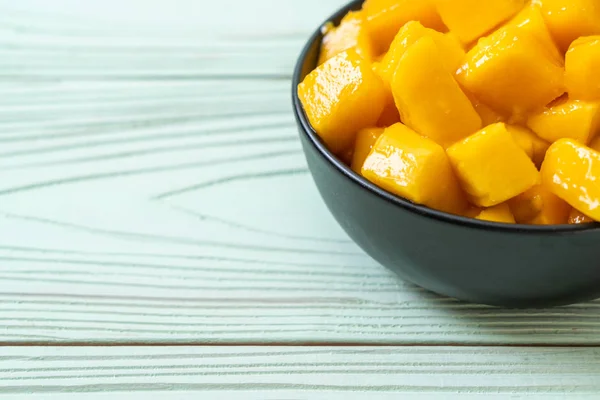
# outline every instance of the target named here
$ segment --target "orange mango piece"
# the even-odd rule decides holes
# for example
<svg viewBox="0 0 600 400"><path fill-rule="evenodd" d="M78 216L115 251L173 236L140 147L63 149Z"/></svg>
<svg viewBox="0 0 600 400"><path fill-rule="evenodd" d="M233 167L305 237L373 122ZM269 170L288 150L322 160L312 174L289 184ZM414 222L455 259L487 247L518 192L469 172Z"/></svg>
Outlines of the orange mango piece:
<svg viewBox="0 0 600 400"><path fill-rule="evenodd" d="M590 223L594 222L594 220L575 209L572 209L572 210L569 216L568 223L571 224L583 224Z"/></svg>
<svg viewBox="0 0 600 400"><path fill-rule="evenodd" d="M536 2L541 5L541 9L549 29L563 54L569 47L574 40L582 36L586 36L600 34L600 3L596 0L537 0Z"/></svg>
<svg viewBox="0 0 600 400"><path fill-rule="evenodd" d="M524 192L539 183L539 173L535 166L524 150L517 145L503 123L498 123L489 126L447 149L447 153L465 192L469 195L472 203L481 207L491 207L504 202Z"/></svg>
<svg viewBox="0 0 600 400"><path fill-rule="evenodd" d="M574 41L566 55L565 76L565 84L570 97L581 100L600 101L600 70L600 36L593 36L591 37L583 37Z"/></svg>
<svg viewBox="0 0 600 400"><path fill-rule="evenodd" d="M365 160L371 151L378 138L380 137L384 130L383 128L369 128L361 130L357 133L352 160L351 167L355 172L360 174Z"/></svg>
<svg viewBox="0 0 600 400"><path fill-rule="evenodd" d="M472 42L513 16L523 8L526 0L434 0L438 11L445 25L465 44Z"/></svg>
<svg viewBox="0 0 600 400"><path fill-rule="evenodd" d="M466 95L444 65L442 55L434 41L431 37L423 37L407 49L399 63L392 81L392 92L403 123L419 133L446 147L477 131L482 126L480 118Z"/></svg>
<svg viewBox="0 0 600 400"><path fill-rule="evenodd" d="M371 40L366 30L363 12L349 12L342 20L338 27L330 28L325 34L322 41L319 61L319 65L343 51L353 49L362 57L367 60L371 60L373 55Z"/></svg>
<svg viewBox="0 0 600 400"><path fill-rule="evenodd" d="M536 37L525 30L515 26L508 25L483 38L467 53L466 62L457 73L457 78L463 87L484 103L501 113L507 115L521 115L542 107L564 93L563 77L564 73L561 63L549 56L547 52Z"/></svg>
<svg viewBox="0 0 600 400"><path fill-rule="evenodd" d="M599 222L600 220L600 166L600 153L593 150L571 139L561 139L550 146L541 170L543 184L553 193L564 200L577 210Z"/></svg>
<svg viewBox="0 0 600 400"><path fill-rule="evenodd" d="M544 160L545 154L550 145L550 144L537 136L532 131L527 128L515 125L506 125L507 129L511 134L514 140L527 154L531 158L535 165L539 168Z"/></svg>
<svg viewBox="0 0 600 400"><path fill-rule="evenodd" d="M566 100L547 108L540 112L532 115L528 118L527 125L531 129L540 137L550 142L554 142L562 138L571 138L583 144L588 144L590 140L594 138L600 130L600 102L588 102L576 100Z"/></svg>
<svg viewBox="0 0 600 400"><path fill-rule="evenodd" d="M501 223L513 224L516 222L514 217L507 203L503 203L496 206L488 208L484 210L478 215L475 218L480 220Z"/></svg>
<svg viewBox="0 0 600 400"><path fill-rule="evenodd" d="M452 75L460 66L463 59L466 54L462 46L454 36L448 34L444 34L429 28L425 28L419 21L411 21L402 27L394 39L388 51L377 67L377 71L382 79L390 85L400 61L409 47L424 37L431 37L437 46L442 58L444 64Z"/></svg>
<svg viewBox="0 0 600 400"><path fill-rule="evenodd" d="M367 25L371 38L376 50L376 55L387 51L398 31L409 21L419 21L423 26L440 31L446 31L446 28L442 22L436 9L431 0L366 0L363 5L363 9L366 15Z"/></svg>
<svg viewBox="0 0 600 400"><path fill-rule="evenodd" d="M362 175L367 179L386 190L409 200L415 203L425 205L435 209L455 214L459 214L466 209L467 203L452 170L450 163L443 148L433 141L418 134L403 124L399 123L386 129L377 141L362 168Z"/></svg>
<svg viewBox="0 0 600 400"><path fill-rule="evenodd" d="M567 224L571 206L563 200L551 192L544 185L537 185L520 195L510 201L511 208L515 213L515 217L519 216L518 222L537 225L554 225ZM527 219L525 218L527 214L526 209L529 214Z"/></svg>
<svg viewBox="0 0 600 400"><path fill-rule="evenodd" d="M385 106L383 111L378 120L376 126L385 128L390 126L396 123L401 122L399 112L391 95Z"/></svg>
<svg viewBox="0 0 600 400"><path fill-rule="evenodd" d="M337 55L315 69L298 85L298 95L307 116L313 128L332 152L336 154L342 153L353 145L357 131L375 125L384 108L387 94L384 85L379 78L371 69L369 63L364 61L354 50L347 50Z"/></svg>
<svg viewBox="0 0 600 400"><path fill-rule="evenodd" d="M502 122L506 119L504 117L483 103L482 103L473 96L469 96L474 108L480 117L482 121L482 125L485 126L498 122Z"/></svg>

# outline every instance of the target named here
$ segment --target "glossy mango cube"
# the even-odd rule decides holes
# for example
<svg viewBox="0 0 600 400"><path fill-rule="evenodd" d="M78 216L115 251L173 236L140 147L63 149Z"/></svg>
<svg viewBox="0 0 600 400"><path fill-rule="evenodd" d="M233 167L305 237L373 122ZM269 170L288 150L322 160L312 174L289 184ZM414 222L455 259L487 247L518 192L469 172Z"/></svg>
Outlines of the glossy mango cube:
<svg viewBox="0 0 600 400"><path fill-rule="evenodd" d="M373 56L372 44L368 33L365 26L366 22L363 16L363 12L349 12L342 20L338 27L330 27L325 34L322 41L319 61L319 65L341 52L349 49L353 49L362 57L367 60L371 60Z"/></svg>
<svg viewBox="0 0 600 400"><path fill-rule="evenodd" d="M586 36L600 34L600 3L596 0L537 0L537 3L541 4L542 12L551 33L562 52L565 52L573 41L582 36Z"/></svg>
<svg viewBox="0 0 600 400"><path fill-rule="evenodd" d="M419 21L423 26L440 31L446 31L446 28L442 22L436 9L431 0L366 0L363 5L363 9L366 15L367 25L369 32L377 54L386 52L397 33L408 21Z"/></svg>
<svg viewBox="0 0 600 400"><path fill-rule="evenodd" d="M438 210L459 214L465 210L467 205L444 149L433 141L422 136L402 124L398 123L386 129L376 142L371 152L366 159L362 168L362 175L367 179L386 190L409 200L415 203L425 205Z"/></svg>
<svg viewBox="0 0 600 400"><path fill-rule="evenodd" d="M492 222L513 224L516 222L514 217L507 203L503 203L496 206L488 208L482 211L474 218L481 220Z"/></svg>
<svg viewBox="0 0 600 400"><path fill-rule="evenodd" d="M434 0L438 11L445 25L465 44L472 42L493 29L519 12L525 6L525 0Z"/></svg>
<svg viewBox="0 0 600 400"><path fill-rule="evenodd" d="M444 147L448 146L475 132L482 127L481 120L468 98L444 65L441 53L431 37L423 37L414 44L408 48L399 63L392 81L392 92L403 123L419 133L433 140Z"/></svg>
<svg viewBox="0 0 600 400"><path fill-rule="evenodd" d="M543 225L551 225L566 224L571 210L571 206L563 200L551 192L544 185L536 185L524 193L510 200L509 204L517 222L526 224Z"/></svg>
<svg viewBox="0 0 600 400"><path fill-rule="evenodd" d="M489 126L447 149L447 153L465 192L469 195L472 203L481 207L491 207L504 202L524 192L539 183L539 173L535 166L524 150L517 145L503 123L498 123Z"/></svg>
<svg viewBox="0 0 600 400"><path fill-rule="evenodd" d="M543 184L553 193L564 200L577 210L595 220L600 222L600 185L598 180L600 176L600 153L593 150L571 139L562 139L552 144L547 153L541 171Z"/></svg>
<svg viewBox="0 0 600 400"><path fill-rule="evenodd" d="M482 126L487 126L499 122L504 122L506 119L506 117L500 114L485 104L476 99L474 96L467 94L474 108L480 117L482 121Z"/></svg>
<svg viewBox="0 0 600 400"><path fill-rule="evenodd" d="M358 132L356 138L351 166L354 171L360 174L365 160L371 151L378 138L380 137L384 130L383 128L367 128Z"/></svg>
<svg viewBox="0 0 600 400"><path fill-rule="evenodd" d="M502 114L520 116L546 105L564 93L564 85L563 80L564 71L560 62L552 58L536 37L525 30L515 26L508 25L483 38L467 53L466 62L457 73L457 78L464 87L481 101Z"/></svg>
<svg viewBox="0 0 600 400"><path fill-rule="evenodd" d="M550 145L551 144L535 135L530 129L524 127L513 125L506 125L507 129L511 134L514 140L527 154L531 158L535 165L539 168L544 160L545 154Z"/></svg>
<svg viewBox="0 0 600 400"><path fill-rule="evenodd" d="M354 50L347 50L337 55L315 69L298 85L298 95L307 116L313 128L332 152L339 155L353 145L356 132L362 129L374 126L383 111L387 97L384 85L380 79L372 70L368 62L364 61Z"/></svg>
<svg viewBox="0 0 600 400"><path fill-rule="evenodd" d="M531 129L540 137L551 143L563 138L571 138L583 144L587 144L597 135L600 130L600 102L588 102L576 100L566 100L547 108L540 112L532 115L528 118L527 125Z"/></svg>
<svg viewBox="0 0 600 400"><path fill-rule="evenodd" d="M569 224L583 224L590 223L594 222L594 220L575 209L572 209L572 210L569 216L568 223Z"/></svg>
<svg viewBox="0 0 600 400"><path fill-rule="evenodd" d="M398 33L390 46L389 50L378 65L377 70L380 76L386 83L391 84L392 79L400 61L409 47L423 37L431 37L437 46L442 58L444 64L450 73L454 74L460 66L463 59L466 54L462 46L454 36L448 34L444 34L429 28L425 28L419 21L410 21Z"/></svg>
<svg viewBox="0 0 600 400"><path fill-rule="evenodd" d="M600 36L594 36L590 37L582 37L574 42L566 55L565 76L565 84L570 97L575 99L595 101L600 101L600 68Z"/></svg>

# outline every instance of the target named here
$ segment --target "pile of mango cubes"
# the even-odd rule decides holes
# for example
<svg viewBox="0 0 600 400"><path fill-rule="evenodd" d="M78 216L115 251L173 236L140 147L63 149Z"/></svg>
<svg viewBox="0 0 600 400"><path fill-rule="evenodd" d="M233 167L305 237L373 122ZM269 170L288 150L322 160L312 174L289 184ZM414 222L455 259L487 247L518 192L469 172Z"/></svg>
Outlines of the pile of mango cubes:
<svg viewBox="0 0 600 400"><path fill-rule="evenodd" d="M384 189L413 202L449 213L495 222L546 225L600 221L600 53L600 0L366 0L361 10L349 12L338 26L326 25L318 65L298 86L298 95L312 127L329 149L365 178Z"/></svg>

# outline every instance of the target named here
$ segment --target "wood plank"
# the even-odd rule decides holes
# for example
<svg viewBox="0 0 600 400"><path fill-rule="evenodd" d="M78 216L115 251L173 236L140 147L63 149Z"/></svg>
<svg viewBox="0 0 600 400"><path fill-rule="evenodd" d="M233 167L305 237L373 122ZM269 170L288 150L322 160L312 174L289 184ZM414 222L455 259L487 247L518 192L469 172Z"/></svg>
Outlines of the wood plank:
<svg viewBox="0 0 600 400"><path fill-rule="evenodd" d="M408 347L373 348L365 347L301 348L281 347L128 347L123 348L67 347L0 348L0 392L14 398L51 396L55 398L110 398L120 395L130 398L198 398L259 398L263 399L308 398L343 399L350 395L355 398L396 399L403 395L416 399L449 398L594 398L600 389L600 352L599 348L555 349L530 348Z"/></svg>
<svg viewBox="0 0 600 400"><path fill-rule="evenodd" d="M220 2L113 0L94 5L74 1L0 0L0 157L0 342L193 343L353 342L403 344L469 343L474 344L532 343L577 344L600 343L600 302L548 310L510 311L465 304L433 295L399 280L364 255L338 227L322 203L306 169L289 104L289 74L304 37L322 18L342 3L336 0L284 1L265 0L255 3L278 17L253 18L250 3L230 0Z"/></svg>

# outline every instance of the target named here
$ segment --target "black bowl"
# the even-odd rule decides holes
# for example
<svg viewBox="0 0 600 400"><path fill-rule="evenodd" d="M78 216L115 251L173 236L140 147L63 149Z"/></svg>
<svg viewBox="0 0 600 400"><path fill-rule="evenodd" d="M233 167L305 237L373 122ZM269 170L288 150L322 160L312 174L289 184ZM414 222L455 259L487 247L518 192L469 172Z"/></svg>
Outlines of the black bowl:
<svg viewBox="0 0 600 400"><path fill-rule="evenodd" d="M322 36L320 26L311 37L300 55L294 74L292 85L294 110L307 163L322 197L337 221L354 241L373 258L403 278L433 292L471 302L508 307L536 307L564 305L600 297L600 229L597 224L549 226L545 227L491 223L455 216L417 205L383 190L355 173L327 149L309 123L298 97L297 86L316 65ZM359 9L363 1L353 1L328 19L337 24L348 11Z"/></svg>

